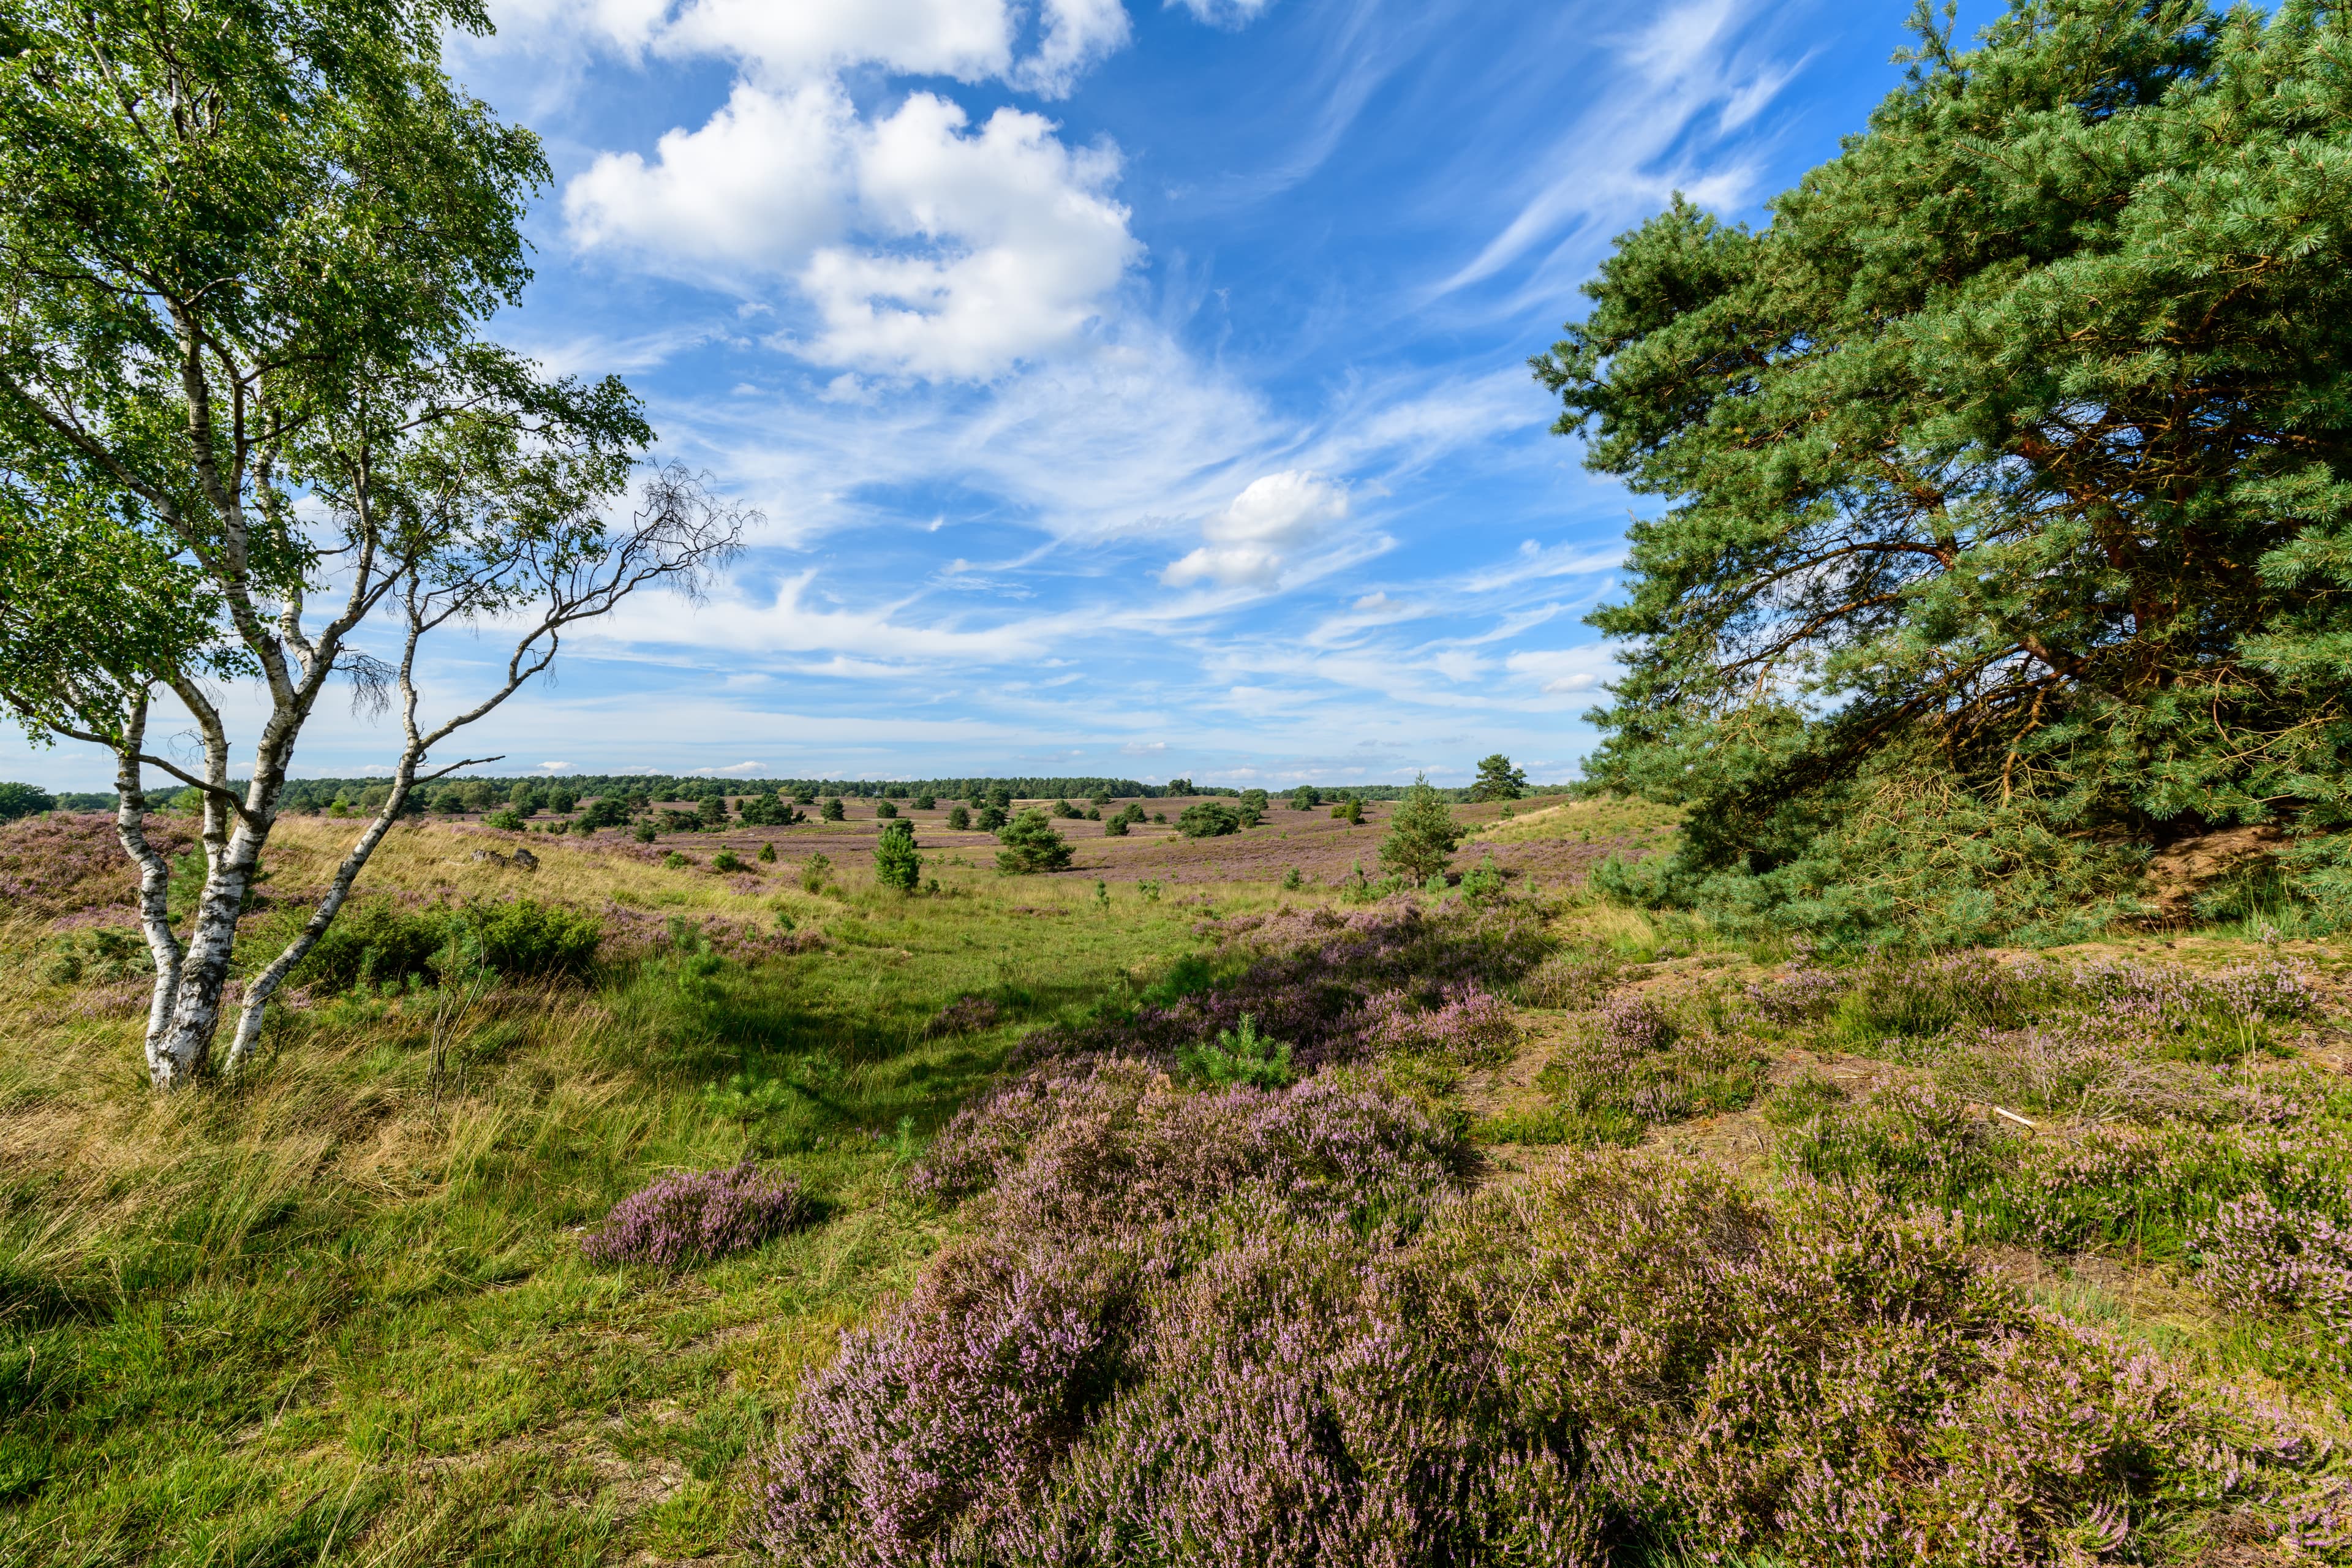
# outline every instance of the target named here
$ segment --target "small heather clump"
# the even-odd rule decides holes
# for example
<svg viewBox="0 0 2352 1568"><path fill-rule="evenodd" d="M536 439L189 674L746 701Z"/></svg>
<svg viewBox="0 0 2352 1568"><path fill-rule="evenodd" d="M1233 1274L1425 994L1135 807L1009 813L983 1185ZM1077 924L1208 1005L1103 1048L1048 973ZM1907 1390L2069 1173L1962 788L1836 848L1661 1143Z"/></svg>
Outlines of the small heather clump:
<svg viewBox="0 0 2352 1568"><path fill-rule="evenodd" d="M1419 1052L1435 1051L1472 1067L1491 1066L1508 1059L1522 1035L1508 1003L1472 983L1459 983L1444 987L1442 1004L1430 1009L1414 1006L1403 992L1391 991L1373 997L1370 1009L1373 1018L1370 1037L1379 1048Z"/></svg>
<svg viewBox="0 0 2352 1568"><path fill-rule="evenodd" d="M1002 1021L1002 1009L994 1000L980 995L966 994L958 998L939 1011L925 1026L925 1037L935 1038L968 1035L992 1027Z"/></svg>
<svg viewBox="0 0 2352 1568"><path fill-rule="evenodd" d="M1789 1024L1818 1018L1831 1011L1846 990L1849 982L1836 972L1804 964L1793 964L1779 977L1748 986L1748 998L1762 1015L1777 1023Z"/></svg>
<svg viewBox="0 0 2352 1568"><path fill-rule="evenodd" d="M744 1250L800 1226L811 1216L808 1203L797 1184L788 1177L764 1174L748 1159L733 1167L709 1171L670 1173L615 1205L604 1222L583 1241L583 1253L592 1261L607 1265L643 1264L672 1271Z"/></svg>
<svg viewBox="0 0 2352 1568"><path fill-rule="evenodd" d="M2220 1205L2212 1220L2195 1233L2202 1281L2227 1306L2260 1313L2306 1311L2322 1322L2339 1343L2352 1342L2352 1230L2320 1214L2284 1210L2258 1190Z"/></svg>
<svg viewBox="0 0 2352 1568"><path fill-rule="evenodd" d="M1674 1040L1676 1031L1674 1023L1654 999L1643 996L1625 996L1610 998L1601 1012L1601 1028L1604 1039L1616 1051L1629 1058L1664 1048Z"/></svg>

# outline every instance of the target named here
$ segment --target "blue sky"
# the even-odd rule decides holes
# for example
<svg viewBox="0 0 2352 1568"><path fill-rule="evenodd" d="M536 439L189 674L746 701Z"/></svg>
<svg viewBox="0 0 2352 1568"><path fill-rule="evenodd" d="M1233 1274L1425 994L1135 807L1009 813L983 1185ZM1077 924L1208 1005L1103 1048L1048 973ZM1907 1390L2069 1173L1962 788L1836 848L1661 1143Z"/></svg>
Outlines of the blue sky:
<svg viewBox="0 0 2352 1568"><path fill-rule="evenodd" d="M646 401L667 455L703 468L766 517L741 562L703 606L647 599L568 648L558 682L520 694L467 742L511 771L702 770L850 777L1044 773L1265 783L1465 779L1479 756L1502 750L1542 780L1572 777L1610 654L1580 617L1611 592L1627 510L1645 505L1585 471L1523 362L1551 342L1608 243L1680 190L1743 218L1826 156L1896 80L1906 1L1645 6L1445 0L503 0L497 37L453 44L452 74L545 141L556 176L530 219L538 278L497 333L566 371L622 373ZM389 761L394 736L337 709L315 720L296 771L350 774ZM13 765L51 787L100 787L104 759L67 745ZM496 648L448 644L431 672L452 701L483 677Z"/></svg>

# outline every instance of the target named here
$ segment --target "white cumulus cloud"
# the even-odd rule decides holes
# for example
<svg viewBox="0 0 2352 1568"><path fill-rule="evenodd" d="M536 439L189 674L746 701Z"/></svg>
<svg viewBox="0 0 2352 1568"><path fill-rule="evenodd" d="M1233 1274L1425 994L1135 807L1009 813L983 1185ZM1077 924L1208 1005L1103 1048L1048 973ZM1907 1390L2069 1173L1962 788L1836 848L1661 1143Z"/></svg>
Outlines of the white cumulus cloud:
<svg viewBox="0 0 2352 1568"><path fill-rule="evenodd" d="M861 140L857 163L862 217L889 248L844 245L818 250L800 277L824 325L811 348L825 363L950 376L980 376L1066 342L1092 319L1141 249L1128 230L1128 210L1108 194L1118 172L1116 153L1106 148L1071 151L1055 138L1050 121L1024 111L1001 108L971 135L961 106L919 92Z"/></svg>
<svg viewBox="0 0 2352 1568"><path fill-rule="evenodd" d="M837 82L824 80L780 90L742 82L701 129L666 133L650 161L635 153L604 153L566 187L563 207L575 245L626 254L662 272L751 288L789 278L816 312L814 333L781 341L821 363L931 377L984 378L1066 343L1097 317L1142 249L1129 229L1129 209L1113 197L1120 160L1109 145L1073 149L1058 140L1053 122L1034 113L1002 107L975 130L961 107L932 93L915 92L882 120L861 121Z"/></svg>
<svg viewBox="0 0 2352 1568"><path fill-rule="evenodd" d="M739 82L724 106L698 131L672 130L660 139L651 163L635 152L602 154L566 187L562 203L572 239L581 247L629 251L677 272L759 273L789 268L843 231L854 195L854 112L836 83L818 82L781 93Z"/></svg>
<svg viewBox="0 0 2352 1568"><path fill-rule="evenodd" d="M1226 508L1202 524L1203 544L1166 568L1162 581L1178 587L1209 579L1229 586L1271 586L1278 583L1283 567L1299 547L1311 542L1348 515L1348 496L1344 485L1310 471L1286 470L1253 480Z"/></svg>

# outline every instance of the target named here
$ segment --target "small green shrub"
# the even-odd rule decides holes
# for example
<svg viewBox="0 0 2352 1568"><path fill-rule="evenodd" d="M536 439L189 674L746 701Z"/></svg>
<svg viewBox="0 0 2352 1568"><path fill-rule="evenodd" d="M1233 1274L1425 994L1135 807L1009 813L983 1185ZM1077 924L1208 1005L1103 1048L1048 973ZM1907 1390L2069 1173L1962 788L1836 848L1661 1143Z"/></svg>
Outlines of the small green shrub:
<svg viewBox="0 0 2352 1568"><path fill-rule="evenodd" d="M667 868L678 869L693 866L696 862L689 857L679 851L673 850L664 857L662 863Z"/></svg>
<svg viewBox="0 0 2352 1568"><path fill-rule="evenodd" d="M602 922L596 916L523 898L501 903L478 903L467 906L463 917L486 964L509 975L581 977L589 973L604 934Z"/></svg>
<svg viewBox="0 0 2352 1568"><path fill-rule="evenodd" d="M999 874L1013 875L1055 872L1069 868L1075 851L1053 826L1043 809L1032 807L998 832L999 840L1003 847L998 857Z"/></svg>
<svg viewBox="0 0 2352 1568"><path fill-rule="evenodd" d="M971 827L971 814L964 805L958 805L951 807L947 815L946 825L950 830L966 831Z"/></svg>
<svg viewBox="0 0 2352 1568"><path fill-rule="evenodd" d="M1506 887L1504 875L1489 854L1480 864L1463 875L1460 885L1463 895L1473 902L1490 902L1503 896Z"/></svg>
<svg viewBox="0 0 2352 1568"><path fill-rule="evenodd" d="M1301 889L1305 884L1305 879L1299 868L1294 866L1288 868L1282 879L1280 886L1286 890L1294 891Z"/></svg>
<svg viewBox="0 0 2352 1568"><path fill-rule="evenodd" d="M903 818L891 821L883 831L874 854L876 878L880 884L904 893L913 893L919 884L922 862L917 847L912 824Z"/></svg>
<svg viewBox="0 0 2352 1568"><path fill-rule="evenodd" d="M821 809L821 817L826 821L838 822L845 820L845 809L844 801L840 796L827 797Z"/></svg>
<svg viewBox="0 0 2352 1568"><path fill-rule="evenodd" d="M805 892L813 894L819 892L833 869L832 863L827 856L820 853L812 856L803 866L799 882Z"/></svg>
<svg viewBox="0 0 2352 1568"><path fill-rule="evenodd" d="M1829 1102L1783 1140L1782 1153L1793 1166L1813 1179L1871 1189L1892 1200L1954 1207L2015 1168L2018 1140L1988 1128L1968 1103L1932 1088L1902 1087L1879 1091L1867 1101L1850 1104Z"/></svg>
<svg viewBox="0 0 2352 1568"><path fill-rule="evenodd" d="M771 842L763 844L757 856L758 860L763 864L774 864L778 859L775 844Z"/></svg>
<svg viewBox="0 0 2352 1568"><path fill-rule="evenodd" d="M634 837L637 842L650 844L657 840L657 830L651 822L638 825L635 831Z"/></svg>
<svg viewBox="0 0 2352 1568"><path fill-rule="evenodd" d="M387 900L344 908L288 978L294 984L341 992L361 982L399 981L428 972L433 959L451 939L453 921L447 910L405 910Z"/></svg>
<svg viewBox="0 0 2352 1568"><path fill-rule="evenodd" d="M748 866L732 850L721 849L712 858L711 865L714 871L728 873L740 872L749 869Z"/></svg>
<svg viewBox="0 0 2352 1568"><path fill-rule="evenodd" d="M936 798L932 794L926 792L917 795L913 803L916 809L928 812L936 808Z"/></svg>
<svg viewBox="0 0 2352 1568"><path fill-rule="evenodd" d="M982 806L978 813L973 824L979 830L994 833L1004 828L1008 821L1007 810L992 802Z"/></svg>
<svg viewBox="0 0 2352 1568"><path fill-rule="evenodd" d="M887 798L877 802L875 814L877 819L889 820L898 818L899 814L897 805Z"/></svg>
<svg viewBox="0 0 2352 1568"><path fill-rule="evenodd" d="M1179 833L1185 837L1193 838L1225 836L1239 832L1243 826L1240 813L1225 802L1213 800L1197 803L1185 808L1180 815L1177 825Z"/></svg>
<svg viewBox="0 0 2352 1568"><path fill-rule="evenodd" d="M525 821L512 807L491 813L486 819L485 826L500 831L520 832L525 829Z"/></svg>
<svg viewBox="0 0 2352 1568"><path fill-rule="evenodd" d="M1846 1102L1848 1096L1844 1089L1815 1069L1809 1069L1791 1081L1774 1087L1766 1100L1762 1114L1769 1123L1782 1128L1799 1127Z"/></svg>
<svg viewBox="0 0 2352 1568"><path fill-rule="evenodd" d="M1295 1081L1291 1046L1260 1035L1250 1014L1243 1014L1236 1030L1219 1030L1214 1042L1204 1042L1180 1051L1176 1059L1180 1071L1199 1081L1217 1088L1242 1085L1264 1089L1282 1089Z"/></svg>
<svg viewBox="0 0 2352 1568"><path fill-rule="evenodd" d="M1129 835L1129 824L1124 816L1115 816L1104 821L1104 832L1107 837L1125 837Z"/></svg>

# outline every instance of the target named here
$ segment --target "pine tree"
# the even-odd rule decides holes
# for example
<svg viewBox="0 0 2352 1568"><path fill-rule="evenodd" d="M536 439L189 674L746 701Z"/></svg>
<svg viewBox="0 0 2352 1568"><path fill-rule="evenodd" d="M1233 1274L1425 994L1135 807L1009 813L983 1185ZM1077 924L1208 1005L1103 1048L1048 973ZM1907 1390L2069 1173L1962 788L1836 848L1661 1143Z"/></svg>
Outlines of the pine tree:
<svg viewBox="0 0 2352 1568"><path fill-rule="evenodd" d="M879 884L904 893L913 893L920 883L922 861L918 850L912 823L902 817L887 822L875 849L875 874Z"/></svg>
<svg viewBox="0 0 2352 1568"><path fill-rule="evenodd" d="M997 858L1000 874L1010 875L1058 871L1069 868L1074 851L1054 826L1043 808L1029 807L997 833L1003 847Z"/></svg>
<svg viewBox="0 0 2352 1568"><path fill-rule="evenodd" d="M1418 883L1445 872L1462 834L1444 801L1423 775L1417 775L1415 783L1406 790L1380 848L1380 862L1386 869Z"/></svg>
<svg viewBox="0 0 2352 1568"><path fill-rule="evenodd" d="M1496 752L1482 760L1478 765L1478 776L1473 786L1470 798L1475 802L1503 801L1516 800L1525 795L1527 781L1523 771L1513 767L1508 758Z"/></svg>
<svg viewBox="0 0 2352 1568"><path fill-rule="evenodd" d="M1835 158L1776 199L1764 230L1725 223L1682 201L1622 238L1587 291L1594 305L1536 365L1594 467L1664 504L1630 531L1624 598L1589 617L1627 649L1586 779L1689 810L1675 849L1613 879L1620 890L1854 942L1907 931L1935 942L2079 934L2131 910L2149 849L2226 824L2284 820L2302 839L2292 858L2304 894L2352 909L2352 99L2341 90L2347 13L2305 1L2223 12L2192 0L2021 0L1965 50L1921 13L1912 73Z"/></svg>

